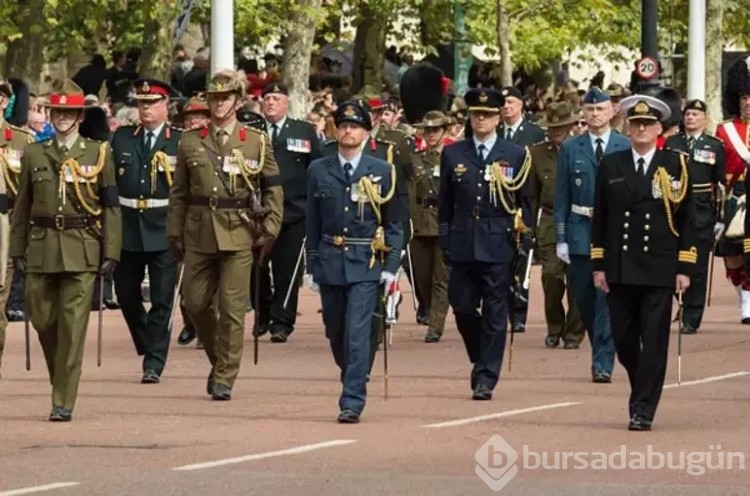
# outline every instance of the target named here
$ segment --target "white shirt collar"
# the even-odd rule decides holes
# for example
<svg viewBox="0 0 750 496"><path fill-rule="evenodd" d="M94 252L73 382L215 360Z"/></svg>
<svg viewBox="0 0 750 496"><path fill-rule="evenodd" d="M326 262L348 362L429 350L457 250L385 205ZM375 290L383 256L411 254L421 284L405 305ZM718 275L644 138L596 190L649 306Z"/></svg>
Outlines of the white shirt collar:
<svg viewBox="0 0 750 496"><path fill-rule="evenodd" d="M524 120L523 115L521 115L517 121L512 125L508 125L507 123L503 123L503 135L504 137L507 133L507 129L511 129L512 133L511 136L513 137L516 133L522 124Z"/></svg>
<svg viewBox="0 0 750 496"><path fill-rule="evenodd" d="M151 145L155 144L156 140L157 140L166 124L167 123L163 123L154 129L155 130L150 131L144 127L143 130L143 137L144 143L149 132L152 132L154 136L154 143Z"/></svg>
<svg viewBox="0 0 750 496"><path fill-rule="evenodd" d="M278 131L279 134L283 128L284 125L287 118L285 115L282 119L275 123L277 127ZM271 137L273 132L273 123L270 122L266 120L266 128L269 135L269 137Z"/></svg>
<svg viewBox="0 0 750 496"><path fill-rule="evenodd" d="M352 175L357 168L362 156L361 150L357 155L350 160L345 159L339 152L338 157L339 163L343 170L344 164L348 162L352 165Z"/></svg>
<svg viewBox="0 0 750 496"><path fill-rule="evenodd" d="M483 144L486 148L485 153L485 158L493 148L496 142L498 137L498 133L494 133L484 141L480 141L476 136L472 136L472 138L475 150L478 151L479 144Z"/></svg>
<svg viewBox="0 0 750 496"><path fill-rule="evenodd" d="M644 155L640 155L632 148L632 154L636 172L638 171L638 159L643 158L645 162L645 168L647 171L649 167L654 156L656 151L656 147L655 147Z"/></svg>
<svg viewBox="0 0 750 496"><path fill-rule="evenodd" d="M599 137L590 132L588 133L590 138L591 143L594 150L596 150L596 140L601 138L602 142L602 148L606 151L611 134L611 129L609 129Z"/></svg>
<svg viewBox="0 0 750 496"><path fill-rule="evenodd" d="M69 152L72 149L79 137L79 133L75 132L69 136L63 141L59 135L56 136L56 140L58 148L59 148L65 145Z"/></svg>

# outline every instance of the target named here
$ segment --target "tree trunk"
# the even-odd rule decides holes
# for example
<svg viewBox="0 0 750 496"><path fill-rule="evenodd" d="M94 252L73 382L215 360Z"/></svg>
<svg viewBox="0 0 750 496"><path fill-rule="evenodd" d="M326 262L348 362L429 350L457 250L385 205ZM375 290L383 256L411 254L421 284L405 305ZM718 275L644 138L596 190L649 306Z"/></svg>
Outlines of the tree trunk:
<svg viewBox="0 0 750 496"><path fill-rule="evenodd" d="M724 39L723 34L723 0L707 0L706 9L706 44L705 65L706 103L708 108L709 130L713 131L717 125L723 121L722 98L722 67Z"/></svg>
<svg viewBox="0 0 750 496"><path fill-rule="evenodd" d="M366 3L361 4L361 19L357 26L353 50L354 65L352 73L352 89L358 93L365 85L370 85L379 95L382 86L386 28L386 23L382 13L378 14Z"/></svg>
<svg viewBox="0 0 750 496"><path fill-rule="evenodd" d="M37 91L40 85L44 59L43 55L44 41L42 34L45 30L44 0L19 0L17 7L18 15L15 20L22 36L8 43L3 75L7 78L14 77L21 79L26 82L29 87L30 91Z"/></svg>
<svg viewBox="0 0 750 496"><path fill-rule="evenodd" d="M508 12L503 6L503 0L497 0L496 3L497 8L496 13L496 26L498 38L498 47L500 59L500 64L499 68L500 72L500 82L502 86L510 86L514 83L512 74L513 70L511 59L510 42L510 30Z"/></svg>
<svg viewBox="0 0 750 496"><path fill-rule="evenodd" d="M310 66L310 62L317 21L317 12L321 5L322 0L296 0L296 4L291 15L291 23L294 28L289 33L285 41L281 72L284 76L283 81L287 85L289 93L289 103L288 114L293 118L305 118L307 109Z"/></svg>
<svg viewBox="0 0 750 496"><path fill-rule="evenodd" d="M138 69L139 76L158 79L168 83L170 78L172 59L173 39L175 28L177 11L174 6L170 6L168 2L163 3L155 2L147 5L148 12L146 21L144 25L142 52L139 62Z"/></svg>

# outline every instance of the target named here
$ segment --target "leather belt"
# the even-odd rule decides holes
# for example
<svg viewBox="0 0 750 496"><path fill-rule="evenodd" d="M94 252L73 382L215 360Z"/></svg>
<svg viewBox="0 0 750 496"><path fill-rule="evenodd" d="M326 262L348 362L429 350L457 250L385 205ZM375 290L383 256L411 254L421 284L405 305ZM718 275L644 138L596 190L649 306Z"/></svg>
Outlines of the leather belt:
<svg viewBox="0 0 750 496"><path fill-rule="evenodd" d="M437 207L438 205L438 199L436 198L417 198L416 202L423 207Z"/></svg>
<svg viewBox="0 0 750 496"><path fill-rule="evenodd" d="M572 204L571 207L571 211L574 213L591 218L593 217L593 207L589 207L581 206L576 204Z"/></svg>
<svg viewBox="0 0 750 496"><path fill-rule="evenodd" d="M321 239L326 242L335 246L356 245L371 245L373 240L369 238L349 238L344 236L338 235L330 235L324 234Z"/></svg>
<svg viewBox="0 0 750 496"><path fill-rule="evenodd" d="M126 198L119 196L119 202L121 206L142 210L146 209L167 207L169 204L169 199L155 199L151 198L147 199L132 199Z"/></svg>
<svg viewBox="0 0 750 496"><path fill-rule="evenodd" d="M60 230L79 229L84 229L96 226L98 219L95 217L88 215L57 215L55 216L43 216L33 217L31 221L31 225L37 227Z"/></svg>
<svg viewBox="0 0 750 496"><path fill-rule="evenodd" d="M217 209L236 209L249 208L249 198L236 198L220 197L213 195L209 196L191 196L189 201L190 205L210 207L212 210Z"/></svg>

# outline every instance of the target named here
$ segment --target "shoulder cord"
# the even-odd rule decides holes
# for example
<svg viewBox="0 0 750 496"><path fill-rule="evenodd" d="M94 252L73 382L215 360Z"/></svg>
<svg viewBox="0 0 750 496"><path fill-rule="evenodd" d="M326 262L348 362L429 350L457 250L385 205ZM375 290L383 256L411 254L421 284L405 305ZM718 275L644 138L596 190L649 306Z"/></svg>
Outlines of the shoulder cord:
<svg viewBox="0 0 750 496"><path fill-rule="evenodd" d="M266 137L265 133L258 133L261 142L259 159L257 168L251 168L245 161L245 157L239 149L233 149L231 153L231 162L236 166L246 185L250 191L255 191L255 188L252 183L253 180L263 169L265 161L265 144ZM236 175L229 173L230 183L230 188L232 192L236 191Z"/></svg>
<svg viewBox="0 0 750 496"><path fill-rule="evenodd" d="M688 184L688 174L686 162L684 156L680 155L681 168L680 187L678 191L673 191L669 175L664 167L658 167L656 174L656 179L659 185L670 231L677 237L680 237L674 226L672 209L670 207L670 202L676 205L682 202L687 192Z"/></svg>
<svg viewBox="0 0 750 496"><path fill-rule="evenodd" d="M150 173L151 183L151 194L156 193L156 186L159 165L163 169L168 186L171 187L173 182L172 177L172 171L169 166L169 160L167 155L162 151L157 151L154 155L151 161L151 169Z"/></svg>
<svg viewBox="0 0 750 496"><path fill-rule="evenodd" d="M376 253L381 253L381 264L385 253L390 251L391 247L387 246L385 242L384 229L382 225L382 214L379 207L393 198L396 188L396 174L395 167L392 162L388 162L390 167L391 184L389 190L385 196L381 196L378 191L376 186L369 177L361 177L358 183L360 191L367 199L372 208L376 218L377 228L371 244L372 255L370 261L369 268L374 267ZM361 215L365 200L361 196L359 200L359 209Z"/></svg>
<svg viewBox="0 0 750 496"><path fill-rule="evenodd" d="M94 216L101 216L101 207L91 207L82 193L79 182L79 178L84 179L88 195L94 200L100 199L93 190L92 183L97 177L103 169L105 162L107 143L101 143L97 162L91 172L86 172L82 170L80 164L74 159L70 158L63 162L60 168L59 181L59 195L64 205L66 201L66 190L65 169L70 170L73 185L76 196L82 207L90 214Z"/></svg>
<svg viewBox="0 0 750 496"><path fill-rule="evenodd" d="M500 165L496 162L491 165L490 193L491 197L499 196L504 209L508 214L513 215L516 213L517 209L510 206L506 197L506 193L516 192L522 188L528 178L531 168L531 155L527 146L524 161L518 173L515 177L506 177L502 172Z"/></svg>
<svg viewBox="0 0 750 496"><path fill-rule="evenodd" d="M2 173L5 179L6 184L15 197L18 192L18 179L14 178L13 175L19 175L21 171L20 168L16 168L12 167L4 154L0 152L0 167L2 167Z"/></svg>

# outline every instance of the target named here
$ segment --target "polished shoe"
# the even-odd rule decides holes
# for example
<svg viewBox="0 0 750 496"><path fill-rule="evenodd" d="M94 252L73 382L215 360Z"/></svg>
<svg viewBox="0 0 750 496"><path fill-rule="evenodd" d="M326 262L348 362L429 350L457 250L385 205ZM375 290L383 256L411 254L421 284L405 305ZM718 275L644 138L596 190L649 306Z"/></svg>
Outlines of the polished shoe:
<svg viewBox="0 0 750 496"><path fill-rule="evenodd" d="M25 314L23 311L19 310L9 310L7 311L6 312L6 317L9 322L20 322L25 320Z"/></svg>
<svg viewBox="0 0 750 496"><path fill-rule="evenodd" d="M426 333L424 340L427 343L434 343L439 342L441 338L441 334L437 333L437 332L431 329Z"/></svg>
<svg viewBox="0 0 750 496"><path fill-rule="evenodd" d="M231 398L231 389L227 386L216 382L213 386L211 394L213 400L218 401L229 401Z"/></svg>
<svg viewBox="0 0 750 496"><path fill-rule="evenodd" d="M516 333L524 333L525 331L525 324L521 323L514 323L512 327L512 328L511 332Z"/></svg>
<svg viewBox="0 0 750 496"><path fill-rule="evenodd" d="M610 383L612 382L611 375L605 372L594 372L593 375L592 379L594 383Z"/></svg>
<svg viewBox="0 0 750 496"><path fill-rule="evenodd" d="M563 348L565 349L572 350L576 350L580 348L580 343L574 342L565 342Z"/></svg>
<svg viewBox="0 0 750 496"><path fill-rule="evenodd" d="M745 317L747 318L742 318L741 323L745 325L750 325L750 317Z"/></svg>
<svg viewBox="0 0 750 496"><path fill-rule="evenodd" d="M360 415L352 410L348 409L343 409L336 420L340 423L352 424L359 423Z"/></svg>
<svg viewBox="0 0 750 496"><path fill-rule="evenodd" d="M160 381L160 376L156 371L152 369L147 369L143 374L141 381L142 384L158 384Z"/></svg>
<svg viewBox="0 0 750 496"><path fill-rule="evenodd" d="M694 327L689 325L682 325L680 329L680 333L683 334L689 335L690 334L696 334L698 329Z"/></svg>
<svg viewBox="0 0 750 496"><path fill-rule="evenodd" d="M478 384L473 390L472 399L475 400L492 400L492 390L487 386L482 384Z"/></svg>
<svg viewBox="0 0 750 496"><path fill-rule="evenodd" d="M103 302L106 308L111 310L115 310L120 309L120 307L119 303L111 299L104 299Z"/></svg>
<svg viewBox="0 0 750 496"><path fill-rule="evenodd" d="M261 322L256 327L254 324L253 332L253 336L257 336L260 337L266 334L269 330L270 325L267 321L266 323Z"/></svg>
<svg viewBox="0 0 750 496"><path fill-rule="evenodd" d="M270 331L271 334L270 341L274 343L283 343L287 342L288 338L291 333L292 332L284 329L274 329Z"/></svg>
<svg viewBox="0 0 750 496"><path fill-rule="evenodd" d="M647 420L642 416L636 415L631 418L628 426L628 430L633 431L650 431L652 422Z"/></svg>
<svg viewBox="0 0 750 496"><path fill-rule="evenodd" d="M195 330L191 327L185 326L182 330L178 337L178 344L183 345L187 345L193 341L196 337Z"/></svg>
<svg viewBox="0 0 750 496"><path fill-rule="evenodd" d="M545 339L544 343L546 347L551 348L555 348L559 346L560 342L560 337L558 336L547 336Z"/></svg>
<svg viewBox="0 0 750 496"><path fill-rule="evenodd" d="M206 392L208 395L212 395L214 387L214 385L213 370L212 369L207 379L206 388Z"/></svg>
<svg viewBox="0 0 750 496"><path fill-rule="evenodd" d="M54 422L70 422L72 419L72 413L70 410L60 407L53 407L49 417L49 421Z"/></svg>

